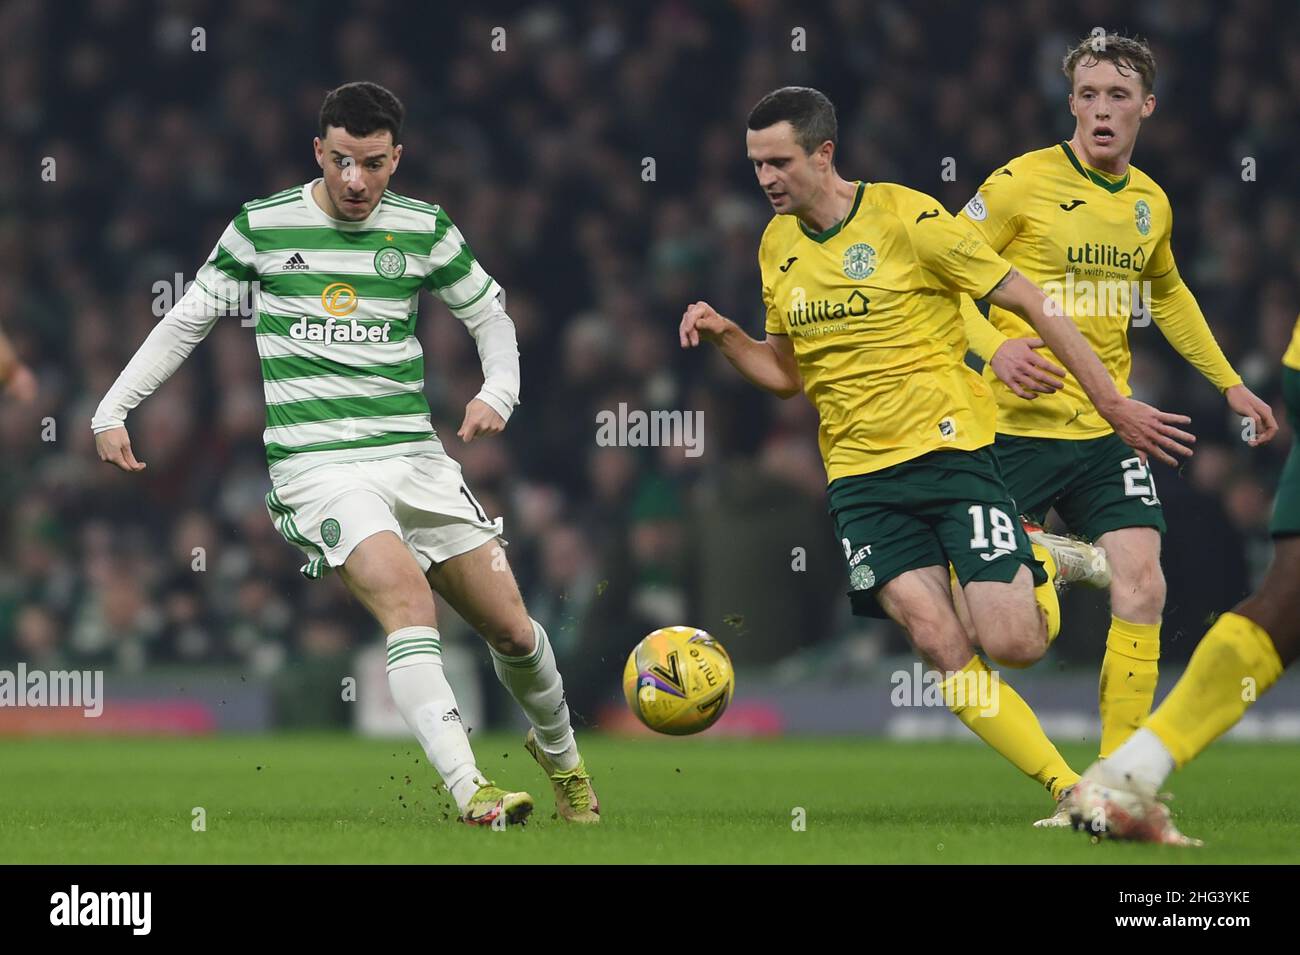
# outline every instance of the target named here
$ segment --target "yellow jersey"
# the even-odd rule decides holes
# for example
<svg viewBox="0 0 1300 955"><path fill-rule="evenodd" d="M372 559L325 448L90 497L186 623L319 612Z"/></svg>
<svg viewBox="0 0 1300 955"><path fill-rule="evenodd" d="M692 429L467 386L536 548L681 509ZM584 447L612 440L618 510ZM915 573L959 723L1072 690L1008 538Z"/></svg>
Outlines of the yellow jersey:
<svg viewBox="0 0 1300 955"><path fill-rule="evenodd" d="M961 293L983 297L1011 270L1009 264L995 254L970 225L949 215L938 201L920 192L890 183L859 183L852 207L842 223L815 235L794 215L774 216L762 236L759 253L767 333L790 336L805 391L820 415L819 443L829 480L876 471L939 449L974 450L992 442L997 409L987 384L963 361L968 347L960 306Z"/></svg>
<svg viewBox="0 0 1300 955"><path fill-rule="evenodd" d="M1289 346L1282 359L1283 365L1295 370L1300 370L1300 317L1298 317Z"/></svg>
<svg viewBox="0 0 1300 955"><path fill-rule="evenodd" d="M1171 248L1172 211L1166 195L1151 178L1132 165L1121 178L1085 166L1066 143L1021 155L991 174L959 215L983 236L991 247L1064 307L1125 397L1131 394L1128 324L1145 324L1150 316L1173 346L1221 391L1241 382L1214 339L1199 307L1180 277ZM1087 439L1109 434L1113 429L1097 412L1072 374L1058 392L1028 401L1018 398L985 366L985 376L998 402L997 432L1032 437ZM1006 338L1039 337L1029 324L1014 313L992 306L986 322L969 301L962 303L972 350L987 361ZM1045 348L1039 352L1059 366L1061 362Z"/></svg>

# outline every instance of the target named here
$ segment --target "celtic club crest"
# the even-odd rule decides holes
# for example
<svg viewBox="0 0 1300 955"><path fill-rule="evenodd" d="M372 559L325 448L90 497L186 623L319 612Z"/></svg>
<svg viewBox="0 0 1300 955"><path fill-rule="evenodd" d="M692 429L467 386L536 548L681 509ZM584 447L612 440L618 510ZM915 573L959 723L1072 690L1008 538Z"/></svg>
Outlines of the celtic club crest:
<svg viewBox="0 0 1300 955"><path fill-rule="evenodd" d="M374 266L377 273L386 278L395 279L403 275L406 267L406 259L404 253L395 247L389 246L377 251L374 260Z"/></svg>

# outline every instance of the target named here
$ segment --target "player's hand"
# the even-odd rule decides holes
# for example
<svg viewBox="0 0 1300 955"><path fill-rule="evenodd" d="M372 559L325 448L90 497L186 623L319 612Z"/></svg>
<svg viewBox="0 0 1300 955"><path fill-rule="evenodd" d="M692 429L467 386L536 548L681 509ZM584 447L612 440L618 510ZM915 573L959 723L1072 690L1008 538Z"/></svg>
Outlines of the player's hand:
<svg viewBox="0 0 1300 955"><path fill-rule="evenodd" d="M100 460L114 465L125 471L136 472L144 470L147 464L136 460L132 452L129 436L125 427L119 427L95 434L96 446Z"/></svg>
<svg viewBox="0 0 1300 955"><path fill-rule="evenodd" d="M4 384L4 390L7 395L23 403L30 403L36 398L38 390L38 383L35 375L28 366L20 363L12 368L7 379Z"/></svg>
<svg viewBox="0 0 1300 955"><path fill-rule="evenodd" d="M705 302L697 301L685 309L679 329L681 348L697 347L701 340L716 342L731 323Z"/></svg>
<svg viewBox="0 0 1300 955"><path fill-rule="evenodd" d="M1013 338L1001 343L989 363L998 379L1020 398L1032 401L1039 394L1052 394L1063 386L1066 371L1039 355L1035 350L1045 345L1041 338Z"/></svg>
<svg viewBox="0 0 1300 955"><path fill-rule="evenodd" d="M506 421L487 404L478 398L474 398L467 404L464 419L456 435L467 443L480 435L498 434L505 429Z"/></svg>
<svg viewBox="0 0 1300 955"><path fill-rule="evenodd" d="M1278 425L1270 406L1259 398L1243 385L1240 384L1227 389L1224 393L1228 406L1237 414L1252 421L1254 437L1247 442L1252 448L1268 443L1277 433Z"/></svg>
<svg viewBox="0 0 1300 955"><path fill-rule="evenodd" d="M1176 426L1190 424L1189 416L1164 412L1154 407L1131 398L1123 398L1112 410L1100 412L1123 441L1137 452L1145 464L1147 454L1168 465L1176 467L1181 463L1173 456L1190 457L1193 452L1190 446L1196 442L1196 437Z"/></svg>

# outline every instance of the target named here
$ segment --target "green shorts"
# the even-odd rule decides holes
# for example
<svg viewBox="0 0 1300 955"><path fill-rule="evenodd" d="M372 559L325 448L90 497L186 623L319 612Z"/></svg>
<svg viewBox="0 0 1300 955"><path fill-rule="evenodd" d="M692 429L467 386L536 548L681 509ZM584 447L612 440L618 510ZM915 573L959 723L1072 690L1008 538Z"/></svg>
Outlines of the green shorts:
<svg viewBox="0 0 1300 955"><path fill-rule="evenodd" d="M990 446L973 451L939 450L869 474L838 478L828 486L829 507L849 570L851 606L856 616L885 617L876 595L884 584L911 569L952 564L962 586L973 580L1011 582L1023 564L1031 569L1035 586L1048 580L1045 569L1034 557Z"/></svg>
<svg viewBox="0 0 1300 955"><path fill-rule="evenodd" d="M1300 534L1300 437L1296 437L1280 477L1275 497L1273 514L1270 524L1270 532L1274 537ZM1300 371L1288 367L1283 369L1283 393L1288 417L1295 435L1300 436Z"/></svg>
<svg viewBox="0 0 1300 955"><path fill-rule="evenodd" d="M1071 533L1093 541L1108 531L1131 527L1153 527L1163 534L1166 526L1152 473L1116 434L1085 440L1052 439L998 434L993 449L1020 514L1041 525L1046 520L1048 511L1054 508Z"/></svg>

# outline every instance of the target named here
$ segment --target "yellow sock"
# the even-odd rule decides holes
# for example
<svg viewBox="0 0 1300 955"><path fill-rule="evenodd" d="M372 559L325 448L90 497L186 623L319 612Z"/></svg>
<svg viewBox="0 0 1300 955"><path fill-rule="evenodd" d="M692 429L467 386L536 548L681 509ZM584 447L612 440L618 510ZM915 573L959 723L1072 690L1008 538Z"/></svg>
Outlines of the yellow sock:
<svg viewBox="0 0 1300 955"><path fill-rule="evenodd" d="M1185 672L1146 725L1168 748L1180 768L1238 721L1250 704L1274 684L1284 669L1269 633L1247 618L1230 612L1221 615L1196 648Z"/></svg>
<svg viewBox="0 0 1300 955"><path fill-rule="evenodd" d="M1042 784L1057 798L1065 788L1074 784L1079 778L1046 736L1030 707L1012 687L1001 680L998 673L989 669L979 656L975 656L960 672L949 677L941 686L945 703L954 714L978 736L1022 771Z"/></svg>
<svg viewBox="0 0 1300 955"><path fill-rule="evenodd" d="M1046 548L1038 544L1032 544L1034 556L1043 563L1048 575L1047 582L1035 587L1035 600L1043 612L1047 623L1047 634L1049 646L1059 634L1061 623L1061 617L1059 601L1054 582L1057 569L1053 558Z"/></svg>
<svg viewBox="0 0 1300 955"><path fill-rule="evenodd" d="M1158 676L1160 624L1138 624L1112 616L1099 682L1099 707L1101 718L1100 757L1106 758L1137 729L1150 713Z"/></svg>

